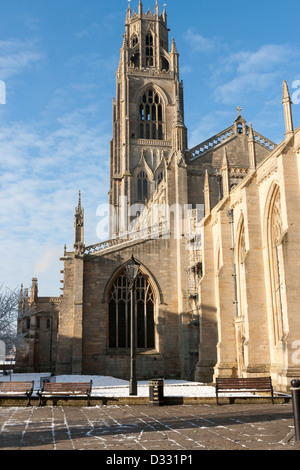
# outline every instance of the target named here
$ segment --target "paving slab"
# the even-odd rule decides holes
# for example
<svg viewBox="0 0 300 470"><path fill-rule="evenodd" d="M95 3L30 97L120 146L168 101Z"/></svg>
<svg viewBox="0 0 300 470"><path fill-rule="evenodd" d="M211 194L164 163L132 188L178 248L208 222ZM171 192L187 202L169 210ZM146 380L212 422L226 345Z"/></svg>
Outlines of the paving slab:
<svg viewBox="0 0 300 470"><path fill-rule="evenodd" d="M115 458L123 452L149 452L155 456L160 451L186 455L187 451L195 452L207 450L300 450L300 444L295 442L292 404L250 404L218 405L213 404L161 406L141 405L136 406L130 405L62 406L0 407L0 450L46 450L50 451L85 450L104 451L103 456L114 454Z"/></svg>

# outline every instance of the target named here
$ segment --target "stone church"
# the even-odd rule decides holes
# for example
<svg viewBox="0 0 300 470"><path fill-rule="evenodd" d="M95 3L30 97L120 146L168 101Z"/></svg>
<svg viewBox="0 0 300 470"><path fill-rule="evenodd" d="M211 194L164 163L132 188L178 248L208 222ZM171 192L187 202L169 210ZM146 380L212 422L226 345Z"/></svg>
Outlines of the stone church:
<svg viewBox="0 0 300 470"><path fill-rule="evenodd" d="M287 390L291 379L300 375L300 320L298 296L300 285L300 129L293 130L292 105L287 84L283 82L283 116L286 132L280 145L276 145L246 122L239 107L228 127L195 147L189 149L184 117L184 94L179 72L179 56L174 39L170 42L166 10L160 11L156 0L154 11L145 11L141 0L137 12L128 7L118 69L116 75L116 95L113 101L112 138L110 148L110 189L109 193L110 225L109 240L87 247L84 242L84 212L80 194L75 213L74 251L64 251L62 296L56 298L39 297L37 279L33 279L31 292L23 291L20 306L19 329L24 335L24 341L17 354L15 371L36 372L50 371L54 374L75 374L106 375L128 379L130 368L130 312L131 300L126 273L126 264L133 255L140 265L136 280L134 301L137 379L179 378L211 383L216 376L232 377L271 376L277 390Z"/></svg>

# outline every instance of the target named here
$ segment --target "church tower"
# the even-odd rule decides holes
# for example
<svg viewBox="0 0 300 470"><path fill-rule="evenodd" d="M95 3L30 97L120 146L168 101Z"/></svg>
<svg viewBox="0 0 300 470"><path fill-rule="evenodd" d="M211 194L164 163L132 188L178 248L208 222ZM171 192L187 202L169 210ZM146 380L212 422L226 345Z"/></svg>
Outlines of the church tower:
<svg viewBox="0 0 300 470"><path fill-rule="evenodd" d="M140 0L137 13L128 6L125 23L125 30L116 77L116 97L113 101L113 137L111 143L111 168L109 201L112 211L110 219L110 237L117 236L126 230L130 221L135 218L140 206L144 206L165 176L165 163L176 142L177 147L179 141L182 152L187 148L186 129L184 125L183 88L179 78L179 57L174 40L169 44L166 9L160 14L158 4L156 0L154 12L144 10L142 1Z"/></svg>

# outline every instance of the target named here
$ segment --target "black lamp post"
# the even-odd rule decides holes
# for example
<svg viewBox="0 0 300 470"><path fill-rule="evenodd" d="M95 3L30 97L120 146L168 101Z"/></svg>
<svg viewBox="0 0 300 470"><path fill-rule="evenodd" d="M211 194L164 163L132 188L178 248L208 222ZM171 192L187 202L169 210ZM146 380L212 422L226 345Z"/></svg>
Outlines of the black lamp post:
<svg viewBox="0 0 300 470"><path fill-rule="evenodd" d="M131 292L131 311L130 316L131 320L130 345L130 378L129 395L137 395L137 390L136 367L136 339L135 322L134 295L135 281L139 271L140 264L136 261L132 255L131 259L126 265L126 270L125 270Z"/></svg>
<svg viewBox="0 0 300 470"><path fill-rule="evenodd" d="M294 420L295 434L295 440L296 442L300 442L300 379L293 379L291 382L292 401L293 405Z"/></svg>

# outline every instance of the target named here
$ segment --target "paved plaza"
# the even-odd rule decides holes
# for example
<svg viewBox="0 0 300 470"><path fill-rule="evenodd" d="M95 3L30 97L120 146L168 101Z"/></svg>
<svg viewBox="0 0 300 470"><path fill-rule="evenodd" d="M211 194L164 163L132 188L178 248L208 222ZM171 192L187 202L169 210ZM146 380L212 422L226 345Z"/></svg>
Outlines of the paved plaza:
<svg viewBox="0 0 300 470"><path fill-rule="evenodd" d="M124 451L173 451L177 452L209 450L300 450L300 445L295 442L292 404L232 404L230 405L182 405L155 407L150 405L116 405L83 407L79 406L7 407L0 407L0 450L100 450L113 452Z"/></svg>

